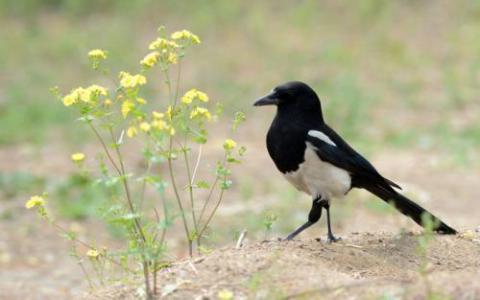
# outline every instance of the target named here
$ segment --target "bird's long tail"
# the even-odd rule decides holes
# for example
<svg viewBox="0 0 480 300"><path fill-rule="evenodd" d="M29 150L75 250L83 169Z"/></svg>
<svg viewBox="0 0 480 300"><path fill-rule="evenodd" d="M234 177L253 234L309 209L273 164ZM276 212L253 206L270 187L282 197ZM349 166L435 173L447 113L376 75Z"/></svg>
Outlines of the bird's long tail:
<svg viewBox="0 0 480 300"><path fill-rule="evenodd" d="M395 191L389 187L388 188L377 186L373 186L365 188L386 202L394 205L394 207L405 215L410 217L418 224L423 227L425 226L422 217L425 213L429 215L434 225L432 229L437 232L443 234L455 234L458 232L456 230L446 224L437 217L432 214L411 200Z"/></svg>

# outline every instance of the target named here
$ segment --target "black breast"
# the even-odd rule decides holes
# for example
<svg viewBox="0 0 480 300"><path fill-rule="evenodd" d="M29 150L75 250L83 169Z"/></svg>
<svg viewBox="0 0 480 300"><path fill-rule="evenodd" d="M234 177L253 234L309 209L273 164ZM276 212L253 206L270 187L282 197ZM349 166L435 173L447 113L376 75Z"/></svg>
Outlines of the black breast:
<svg viewBox="0 0 480 300"><path fill-rule="evenodd" d="M297 170L299 166L304 160L304 154L306 146L305 141L307 132L305 127L285 121L279 122L278 115L273 121L267 135L267 149L272 159L279 170L284 173Z"/></svg>

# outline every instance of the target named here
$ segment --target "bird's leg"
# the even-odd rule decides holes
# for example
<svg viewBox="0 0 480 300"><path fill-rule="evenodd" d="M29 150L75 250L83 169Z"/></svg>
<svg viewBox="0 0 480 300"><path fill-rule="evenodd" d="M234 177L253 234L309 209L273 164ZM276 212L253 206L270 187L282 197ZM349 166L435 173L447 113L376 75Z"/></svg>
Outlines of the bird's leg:
<svg viewBox="0 0 480 300"><path fill-rule="evenodd" d="M317 198L313 200L313 202L312 207L309 213L308 220L307 222L302 225L293 232L287 236L286 240L291 240L297 235L315 223L320 219L323 205L320 198Z"/></svg>
<svg viewBox="0 0 480 300"><path fill-rule="evenodd" d="M328 232L327 241L330 243L339 241L342 238L338 238L334 236L331 228L330 213L329 208L330 210L330 205L328 201L322 201L322 203L321 203L326 210L327 212L327 224Z"/></svg>

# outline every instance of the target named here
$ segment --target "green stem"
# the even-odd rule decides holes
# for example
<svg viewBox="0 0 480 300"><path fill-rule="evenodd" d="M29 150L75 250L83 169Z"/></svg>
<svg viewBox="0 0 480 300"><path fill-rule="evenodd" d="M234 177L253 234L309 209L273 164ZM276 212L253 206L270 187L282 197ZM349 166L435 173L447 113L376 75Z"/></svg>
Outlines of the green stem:
<svg viewBox="0 0 480 300"><path fill-rule="evenodd" d="M216 175L214 182L210 188L210 190L206 200L202 208L200 215L198 219L198 223L200 224L204 214L213 194L213 192L220 178L220 176ZM222 164L223 165L225 165L227 155L225 154Z"/></svg>
<svg viewBox="0 0 480 300"><path fill-rule="evenodd" d="M174 102L173 107L175 107L177 103L177 100L179 92L180 84L181 66L181 58L178 63L177 75L176 86L174 98Z"/></svg>
<svg viewBox="0 0 480 300"><path fill-rule="evenodd" d="M170 144L168 156L168 165L170 177L175 196L175 198L179 207L186 235L187 240L189 244L189 255L192 256L193 254L190 235L190 230L189 230L185 214L185 211L183 206L181 200L176 183L172 164L171 152L172 150L172 137L170 137Z"/></svg>
<svg viewBox="0 0 480 300"><path fill-rule="evenodd" d="M216 212L223 198L223 196L225 189L221 189L221 190L218 201L217 202L200 231L197 236L197 244L201 244L201 239L204 232L208 226ZM210 200L214 189L217 184L220 177L217 175L215 182L210 191L210 193L207 199L207 201L205 201L204 206L202 210L202 216L208 203ZM226 166L227 153L225 153L222 165L223 167L227 167ZM227 175L223 175L223 180L225 181L227 177Z"/></svg>
<svg viewBox="0 0 480 300"><path fill-rule="evenodd" d="M188 158L187 151L185 148L183 151L186 169L187 173L188 181L188 186L192 215L193 222L194 224L195 232L198 233L198 229L195 211L193 193L193 189L192 185L193 185L189 162Z"/></svg>
<svg viewBox="0 0 480 300"><path fill-rule="evenodd" d="M225 189L221 189L221 190L218 201L217 202L214 208L205 222L203 227L198 234L198 239L200 239L204 231L205 231L209 224L211 220L215 214L223 198L223 196ZM225 181L226 177L226 175L224 178Z"/></svg>
<svg viewBox="0 0 480 300"><path fill-rule="evenodd" d="M139 206L139 210L142 210L143 206L144 199L145 195L146 185L146 179L144 178L142 185L140 197ZM147 165L145 173L145 177L150 175L151 164L150 159L147 163Z"/></svg>
<svg viewBox="0 0 480 300"><path fill-rule="evenodd" d="M110 152L103 139L99 133L96 129L91 122L88 122L89 127L90 127L101 144L108 158L112 165L118 173L120 176L121 172L110 153Z"/></svg>
<svg viewBox="0 0 480 300"><path fill-rule="evenodd" d="M111 127L108 127L112 140L115 144L115 149L120 164L120 168L122 181L125 191L128 205L130 210L132 214L135 214L136 212L131 196L128 181L126 174L125 167L123 162L123 158L118 145L115 140L115 138ZM139 219L135 217L134 220L135 225L137 233L138 233L144 243L146 242L146 238L141 225Z"/></svg>
<svg viewBox="0 0 480 300"><path fill-rule="evenodd" d="M184 229L188 243L189 253L190 257L194 256L193 255L192 242L191 240L189 227L186 219L185 212L178 190L173 169L172 157L173 143L173 136L169 137L168 157L167 161L171 183L174 191L176 201L179 208L183 223ZM172 112L174 113L177 102L178 91L179 87L180 69L180 62L179 64L179 69L177 77L176 90L174 95L172 95L171 81L169 75L168 70L165 70L164 72L166 79L170 101L173 102L172 108Z"/></svg>

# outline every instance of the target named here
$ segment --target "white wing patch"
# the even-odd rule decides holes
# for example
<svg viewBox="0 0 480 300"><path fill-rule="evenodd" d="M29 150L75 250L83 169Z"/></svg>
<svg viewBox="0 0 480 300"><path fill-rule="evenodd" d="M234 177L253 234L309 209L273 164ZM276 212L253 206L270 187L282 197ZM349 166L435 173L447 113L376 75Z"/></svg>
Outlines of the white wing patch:
<svg viewBox="0 0 480 300"><path fill-rule="evenodd" d="M316 130L310 130L309 132L308 130L308 135L312 136L313 137L317 138L324 142L333 146L337 146L336 145L327 135L320 131Z"/></svg>

